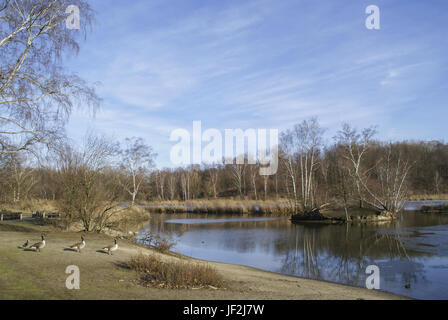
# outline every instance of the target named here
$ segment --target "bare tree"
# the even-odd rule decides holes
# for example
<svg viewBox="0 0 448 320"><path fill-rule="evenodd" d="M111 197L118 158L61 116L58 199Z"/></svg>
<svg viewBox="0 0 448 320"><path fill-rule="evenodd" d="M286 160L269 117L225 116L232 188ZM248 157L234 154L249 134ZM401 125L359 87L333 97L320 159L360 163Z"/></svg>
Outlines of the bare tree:
<svg viewBox="0 0 448 320"><path fill-rule="evenodd" d="M120 182L126 191L131 197L131 205L134 205L137 194L143 181L147 176L148 172L154 165L154 159L156 155L150 146L146 145L143 138L125 138L125 148L121 152L121 166L124 171L124 179L122 178Z"/></svg>
<svg viewBox="0 0 448 320"><path fill-rule="evenodd" d="M335 138L340 145L344 147L345 151L344 158L348 160L351 164L351 168L350 173L355 182L356 190L358 194L359 198L360 207L363 207L362 185L366 185L367 174L374 168L369 168L363 169L363 160L372 142L373 137L376 133L376 127L371 127L364 129L360 135L355 128L350 127L350 125L345 123L337 134Z"/></svg>
<svg viewBox="0 0 448 320"><path fill-rule="evenodd" d="M217 187L219 179L219 172L217 167L209 169L209 173L211 184L213 189L213 193L215 200L217 197Z"/></svg>
<svg viewBox="0 0 448 320"><path fill-rule="evenodd" d="M66 28L65 20L68 16L65 12L68 5L66 1L60 0L23 0L17 1L3 0L0 6L0 147L0 153L14 153L24 150L33 152L33 146L41 144L51 145L63 137L63 127L74 106L84 105L95 108L100 101L95 92L86 82L74 74L65 73L62 57L68 54L77 53L79 49L77 39L81 34L85 34L93 19L93 13L87 2L82 0L74 0L69 2L79 8L80 16L82 23L82 30L70 30Z"/></svg>
<svg viewBox="0 0 448 320"><path fill-rule="evenodd" d="M166 180L166 172L161 170L158 170L156 173L156 183L159 194L160 199L163 201L165 198L165 193L164 195Z"/></svg>
<svg viewBox="0 0 448 320"><path fill-rule="evenodd" d="M327 155L326 157L328 168L327 179L330 179L330 172L332 173L331 178L333 178L333 188L332 192L337 198L342 200L343 205L346 218L347 222L351 220L348 211L350 201L354 192L355 194L357 190L353 190L354 182L353 176L351 173L352 167L350 162L342 156L344 150L338 145L331 151L327 151Z"/></svg>
<svg viewBox="0 0 448 320"><path fill-rule="evenodd" d="M176 196L176 184L177 182L176 175L174 172L170 172L169 174L168 181L168 186L170 198L170 200L174 200Z"/></svg>
<svg viewBox="0 0 448 320"><path fill-rule="evenodd" d="M182 192L184 202L185 201L190 200L190 174L188 170L182 170L180 173L180 177Z"/></svg>
<svg viewBox="0 0 448 320"><path fill-rule="evenodd" d="M293 213L297 214L300 210L304 212L309 212L319 207L315 202L314 195L314 176L319 160L319 155L322 144L322 139L323 129L320 127L316 118L302 121L300 124L295 125L292 130L288 130L281 134L282 160L292 187L293 205ZM300 200L298 196L298 190L300 190ZM299 199L301 208L300 209L298 203Z"/></svg>
<svg viewBox="0 0 448 320"><path fill-rule="evenodd" d="M299 213L297 185L298 180L297 173L295 158L296 153L295 146L295 141L293 140L293 136L292 131L288 130L281 133L280 140L281 145L280 156L281 162L285 169L285 187L289 204L291 210L293 215L295 215Z"/></svg>
<svg viewBox="0 0 448 320"><path fill-rule="evenodd" d="M374 207L384 211L396 214L403 208L407 192L406 182L411 166L408 160L404 160L398 147L389 144L384 148L378 148L382 156L374 163L367 167L363 161L368 150L372 148L372 139L376 132L375 128L371 127L363 130L361 134L347 124L344 124L342 130L338 132L336 139L345 150L344 158L348 160L351 164L351 175L354 179L361 206L364 201ZM376 179L371 178L372 173L376 175Z"/></svg>
<svg viewBox="0 0 448 320"><path fill-rule="evenodd" d="M243 191L245 175L246 165L245 163L240 164L238 163L233 163L228 165L231 171L233 185L238 191L240 198L243 198Z"/></svg>
<svg viewBox="0 0 448 320"><path fill-rule="evenodd" d="M440 194L440 187L442 179L442 178L438 170L436 170L434 176L434 189L436 194Z"/></svg>
<svg viewBox="0 0 448 320"><path fill-rule="evenodd" d="M387 144L384 154L375 168L379 183L379 187L376 195L374 191L366 185L363 184L367 191L375 201L375 204L382 209L395 214L402 210L407 199L408 194L407 183L407 179L411 166L407 159L403 159L403 156L399 149L391 144Z"/></svg>
<svg viewBox="0 0 448 320"><path fill-rule="evenodd" d="M267 192L269 177L271 176L267 175L263 175L263 177L262 175L263 179L264 195L264 199L266 202L267 198Z"/></svg>
<svg viewBox="0 0 448 320"><path fill-rule="evenodd" d="M189 199L195 199L199 197L202 189L201 188L201 184L200 177L199 173L200 167L199 165L191 165L191 166L187 168L187 170L189 177Z"/></svg>
<svg viewBox="0 0 448 320"><path fill-rule="evenodd" d="M9 170L10 175L7 180L9 181L10 185L10 189L12 192L12 198L13 202L17 202L23 200L27 198L29 192L36 182L34 174L34 168L30 167L26 162L26 159L23 153L17 153L13 154L6 154L7 161L6 165Z"/></svg>
<svg viewBox="0 0 448 320"><path fill-rule="evenodd" d="M213 197L216 199L218 195L218 191L217 191L219 179L220 170L220 166L216 164L204 164L203 167L204 170L207 174L209 182L209 185L212 191L207 194L213 193Z"/></svg>
<svg viewBox="0 0 448 320"><path fill-rule="evenodd" d="M61 197L57 203L60 212L64 214L67 228L73 221L80 220L82 223L85 231L101 231L108 223L116 210L120 193L118 186L113 176L110 172L110 164L111 158L117 153L117 146L103 137L99 137L90 135L87 139L83 148L79 151L67 145L60 151L58 161L58 180L61 187L62 193Z"/></svg>
<svg viewBox="0 0 448 320"><path fill-rule="evenodd" d="M313 179L315 170L319 160L319 152L322 145L322 138L323 130L319 125L316 118L313 118L308 121L304 120L301 124L295 126L294 130L296 134L300 148L299 155L301 180L302 200L302 205L305 211L315 208L314 198L313 197Z"/></svg>
<svg viewBox="0 0 448 320"><path fill-rule="evenodd" d="M257 189L257 177L259 173L259 169L258 165L249 165L247 166L253 191L255 200L258 200Z"/></svg>

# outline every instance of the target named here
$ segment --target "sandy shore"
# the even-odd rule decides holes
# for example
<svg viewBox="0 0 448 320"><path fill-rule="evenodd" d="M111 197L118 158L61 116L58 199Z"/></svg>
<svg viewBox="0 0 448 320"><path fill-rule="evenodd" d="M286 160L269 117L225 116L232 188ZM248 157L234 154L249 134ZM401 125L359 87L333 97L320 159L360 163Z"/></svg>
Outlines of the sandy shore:
<svg viewBox="0 0 448 320"><path fill-rule="evenodd" d="M277 274L243 266L204 261L173 254L159 255L165 259L181 259L212 265L224 278L227 289L177 289L146 288L140 285L136 273L122 266L132 256L140 253L147 254L159 254L151 250L123 240L119 242L120 248L114 255L110 256L99 251L102 247L112 244L112 239L108 236L100 234L87 234L86 239L87 245L81 254L66 249L69 245L79 241L80 233L71 233L51 232L44 227L22 228L12 228L12 224L4 223L0 225L0 299L194 299L205 300L214 299L273 299L277 300L298 299L405 299L394 294L320 281L305 279ZM65 285L67 275L65 271L68 265L76 265L80 268L81 290L68 290ZM40 252L27 251L17 248L26 240L39 241L41 231L47 231L47 246Z"/></svg>

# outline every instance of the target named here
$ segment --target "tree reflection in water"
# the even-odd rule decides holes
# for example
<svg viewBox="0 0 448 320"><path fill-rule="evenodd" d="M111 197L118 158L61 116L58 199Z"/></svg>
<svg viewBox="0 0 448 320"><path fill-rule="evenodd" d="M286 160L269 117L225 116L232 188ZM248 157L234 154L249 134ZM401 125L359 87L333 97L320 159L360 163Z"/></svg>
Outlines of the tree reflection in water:
<svg viewBox="0 0 448 320"><path fill-rule="evenodd" d="M445 241L448 235L448 215L416 214L407 213L391 224L347 224L335 225L313 224L293 224L286 218L267 221L241 220L241 216L203 215L193 214L153 215L150 223L146 228L156 233L163 233L174 238L178 244L174 251L202 259L247 265L275 272L308 278L317 279L364 287L367 275L366 271L367 265L377 265L380 269L381 289L418 298L448 298L446 291L447 276L445 272L448 268L448 245Z"/></svg>
<svg viewBox="0 0 448 320"><path fill-rule="evenodd" d="M293 250L285 250L281 268L278 272L307 278L331 281L353 285L363 286L367 275L365 271L368 265L378 265L380 269L400 268L402 286L406 288L410 287L420 279L424 280L424 275L421 263L413 262L399 231L395 229L380 233L372 227L363 225L353 226L347 224L344 228L326 225L302 224L304 225L294 225L295 244ZM344 234L337 235L343 228ZM391 276L383 277L386 281Z"/></svg>

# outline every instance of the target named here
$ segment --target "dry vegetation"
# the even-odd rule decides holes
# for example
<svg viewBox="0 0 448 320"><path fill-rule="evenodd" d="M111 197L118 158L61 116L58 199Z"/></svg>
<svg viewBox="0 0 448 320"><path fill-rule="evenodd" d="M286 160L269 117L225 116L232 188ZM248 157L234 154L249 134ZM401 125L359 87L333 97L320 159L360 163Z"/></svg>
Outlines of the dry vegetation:
<svg viewBox="0 0 448 320"><path fill-rule="evenodd" d="M160 236L160 234L154 234L150 232L139 238L139 242L146 246L147 246L161 253L166 253L168 252L175 246L176 242L172 239Z"/></svg>
<svg viewBox="0 0 448 320"><path fill-rule="evenodd" d="M290 213L286 200L269 200L265 201L247 200L222 199L202 200L178 201L162 201L148 202L145 204L152 212L159 213L202 213L225 214L240 214L269 215L278 216L291 214Z"/></svg>
<svg viewBox="0 0 448 320"><path fill-rule="evenodd" d="M147 222L150 218L150 213L146 210L140 207L136 206L131 206L129 207L119 207L119 209L116 209L118 214L114 214L110 222L109 227L124 232L131 230L137 229L143 224Z"/></svg>
<svg viewBox="0 0 448 320"><path fill-rule="evenodd" d="M145 255L141 254L131 258L127 263L128 267L138 272L141 276L142 283L146 286L154 286L164 288L220 288L224 288L224 282L222 277L212 266L195 263L178 261L163 261L158 257L154 255Z"/></svg>
<svg viewBox="0 0 448 320"><path fill-rule="evenodd" d="M14 212L20 212L24 214L24 216L31 216L32 213L38 210L41 211L52 212L57 211L56 203L55 201L35 199L27 199L16 202L8 202L0 203L0 209L5 211Z"/></svg>
<svg viewBox="0 0 448 320"><path fill-rule="evenodd" d="M448 194L422 194L424 195L418 194L420 195L411 195L409 198L409 200L413 201L426 200L448 200Z"/></svg>

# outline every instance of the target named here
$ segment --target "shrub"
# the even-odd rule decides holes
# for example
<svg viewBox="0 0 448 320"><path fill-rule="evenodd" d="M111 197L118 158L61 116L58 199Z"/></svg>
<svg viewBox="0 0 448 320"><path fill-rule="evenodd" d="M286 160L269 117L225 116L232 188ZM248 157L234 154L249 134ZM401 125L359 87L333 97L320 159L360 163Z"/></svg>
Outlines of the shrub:
<svg viewBox="0 0 448 320"><path fill-rule="evenodd" d="M195 263L183 262L179 261L167 262L163 261L154 255L145 255L141 254L131 258L127 265L132 269L137 271L141 276L142 285L153 286L164 288L202 288L206 287L217 288L222 288L224 283L222 277L212 266Z"/></svg>
<svg viewBox="0 0 448 320"><path fill-rule="evenodd" d="M169 251L175 246L176 243L177 242L171 239L162 237L159 235L155 235L151 232L146 234L145 234L143 238L141 240L145 245L149 246L155 250L162 253L165 253Z"/></svg>

